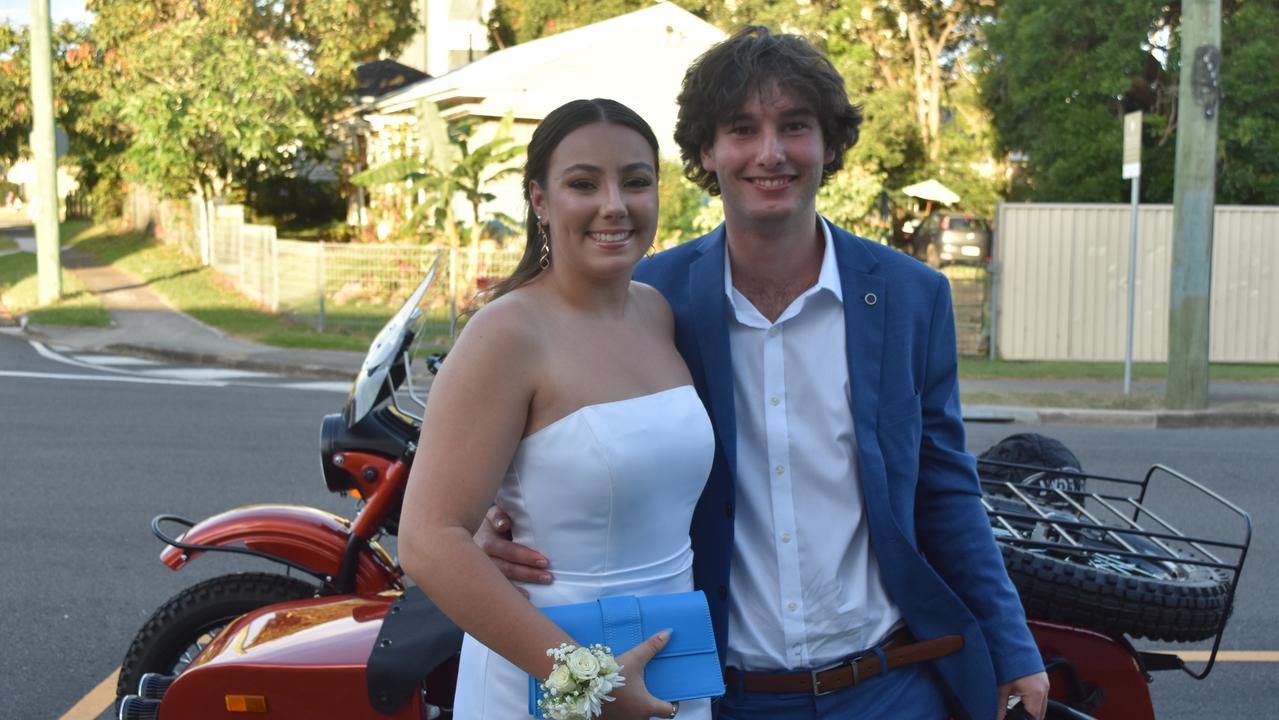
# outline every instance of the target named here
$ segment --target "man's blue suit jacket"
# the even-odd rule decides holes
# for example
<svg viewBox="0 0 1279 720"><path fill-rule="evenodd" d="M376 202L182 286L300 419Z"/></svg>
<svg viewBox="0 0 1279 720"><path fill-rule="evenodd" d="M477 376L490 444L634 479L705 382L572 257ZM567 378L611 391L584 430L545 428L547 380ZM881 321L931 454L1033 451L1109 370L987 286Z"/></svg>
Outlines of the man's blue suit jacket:
<svg viewBox="0 0 1279 720"><path fill-rule="evenodd" d="M888 589L918 639L961 633L965 641L963 651L936 662L959 716L982 720L995 717L996 685L1043 670L1041 658L1026 625L1023 608L1008 578L984 511L973 457L966 451L959 398L954 320L946 278L904 254L831 227L842 289L846 327L846 348L859 472L874 551ZM724 225L711 233L645 260L636 268L635 279L659 288L673 308L677 343L716 430L717 446L710 478L694 514L692 529L695 581L707 594L722 658L727 638L727 604L734 523L736 428L728 323L731 311L724 290Z"/></svg>

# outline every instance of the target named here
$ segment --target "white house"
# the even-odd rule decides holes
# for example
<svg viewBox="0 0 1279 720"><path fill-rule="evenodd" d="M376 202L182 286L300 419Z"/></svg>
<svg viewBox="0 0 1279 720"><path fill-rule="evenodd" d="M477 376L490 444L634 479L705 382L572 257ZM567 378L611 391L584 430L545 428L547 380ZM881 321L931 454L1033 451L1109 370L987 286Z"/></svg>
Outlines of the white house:
<svg viewBox="0 0 1279 720"><path fill-rule="evenodd" d="M676 97L687 66L712 45L726 38L722 31L670 2L659 2L650 7L576 29L497 51L452 71L404 87L358 109L366 148L365 167L374 166L415 150L415 107L423 100L434 102L448 121L471 119L478 123L475 142L490 140L499 120L509 112L516 118L515 141L526 144L535 126L550 110L572 99L602 97L618 100L634 109L653 126L665 158L679 157L672 135L677 113ZM522 197L518 179L513 177L489 190L498 196L492 208L517 218L523 214ZM386 228L383 218L378 234L384 236Z"/></svg>

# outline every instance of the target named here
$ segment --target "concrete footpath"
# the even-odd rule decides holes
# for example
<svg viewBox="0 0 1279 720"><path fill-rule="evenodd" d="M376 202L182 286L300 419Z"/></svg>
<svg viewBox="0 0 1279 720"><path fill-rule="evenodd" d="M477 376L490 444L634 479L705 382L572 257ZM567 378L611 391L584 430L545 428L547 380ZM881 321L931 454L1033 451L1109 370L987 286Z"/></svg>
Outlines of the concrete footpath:
<svg viewBox="0 0 1279 720"><path fill-rule="evenodd" d="M20 324L28 335L58 349L80 352L93 351L142 356L177 362L244 369L288 375L343 380L354 379L364 355L358 352L279 348L234 338L173 308L141 279L113 266L100 265L89 255L72 248L63 250L63 264L104 304L113 325L103 328L30 325L10 315L0 305L0 324ZM1123 397L1121 380L1066 380L1014 378L961 380L964 393L980 393L983 398L1009 398L1008 403L965 404L965 420L976 422L1073 423L1155 427L1279 427L1279 382L1213 382L1207 411L1122 410L1033 406L1018 404L1037 394L1062 394L1113 402ZM22 250L35 251L28 227L6 227L0 222L0 228L16 238ZM1165 389L1162 382L1135 381L1134 394L1162 397Z"/></svg>

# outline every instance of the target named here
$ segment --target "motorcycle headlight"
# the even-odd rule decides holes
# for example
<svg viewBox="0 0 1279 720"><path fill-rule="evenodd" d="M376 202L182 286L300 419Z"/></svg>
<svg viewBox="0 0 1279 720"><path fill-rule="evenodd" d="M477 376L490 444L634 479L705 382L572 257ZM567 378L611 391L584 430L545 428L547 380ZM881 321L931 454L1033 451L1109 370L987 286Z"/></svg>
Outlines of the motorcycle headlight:
<svg viewBox="0 0 1279 720"><path fill-rule="evenodd" d="M324 417L321 424L320 441L320 457L323 475L328 489L335 493L344 493L355 489L352 476L340 465L340 459L343 457L337 446L339 440L346 428L346 423L341 414L331 414Z"/></svg>

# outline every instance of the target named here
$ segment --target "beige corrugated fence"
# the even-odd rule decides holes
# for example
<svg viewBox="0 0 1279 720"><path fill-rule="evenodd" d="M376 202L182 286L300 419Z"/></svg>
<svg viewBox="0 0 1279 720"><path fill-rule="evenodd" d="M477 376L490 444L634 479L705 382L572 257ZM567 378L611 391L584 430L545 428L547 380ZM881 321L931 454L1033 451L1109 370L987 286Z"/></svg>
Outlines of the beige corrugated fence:
<svg viewBox="0 0 1279 720"><path fill-rule="evenodd" d="M1119 204L1042 204L1004 203L999 206L995 242L997 311L996 326L998 356L1012 360L1082 360L1123 361L1125 352L1131 206ZM1211 286L1210 359L1215 362L1279 363L1279 208L1218 206L1215 213ZM1141 205L1139 212L1138 245L1133 357L1137 361L1166 361L1168 341L1168 312L1172 255L1173 213L1172 205Z"/></svg>

